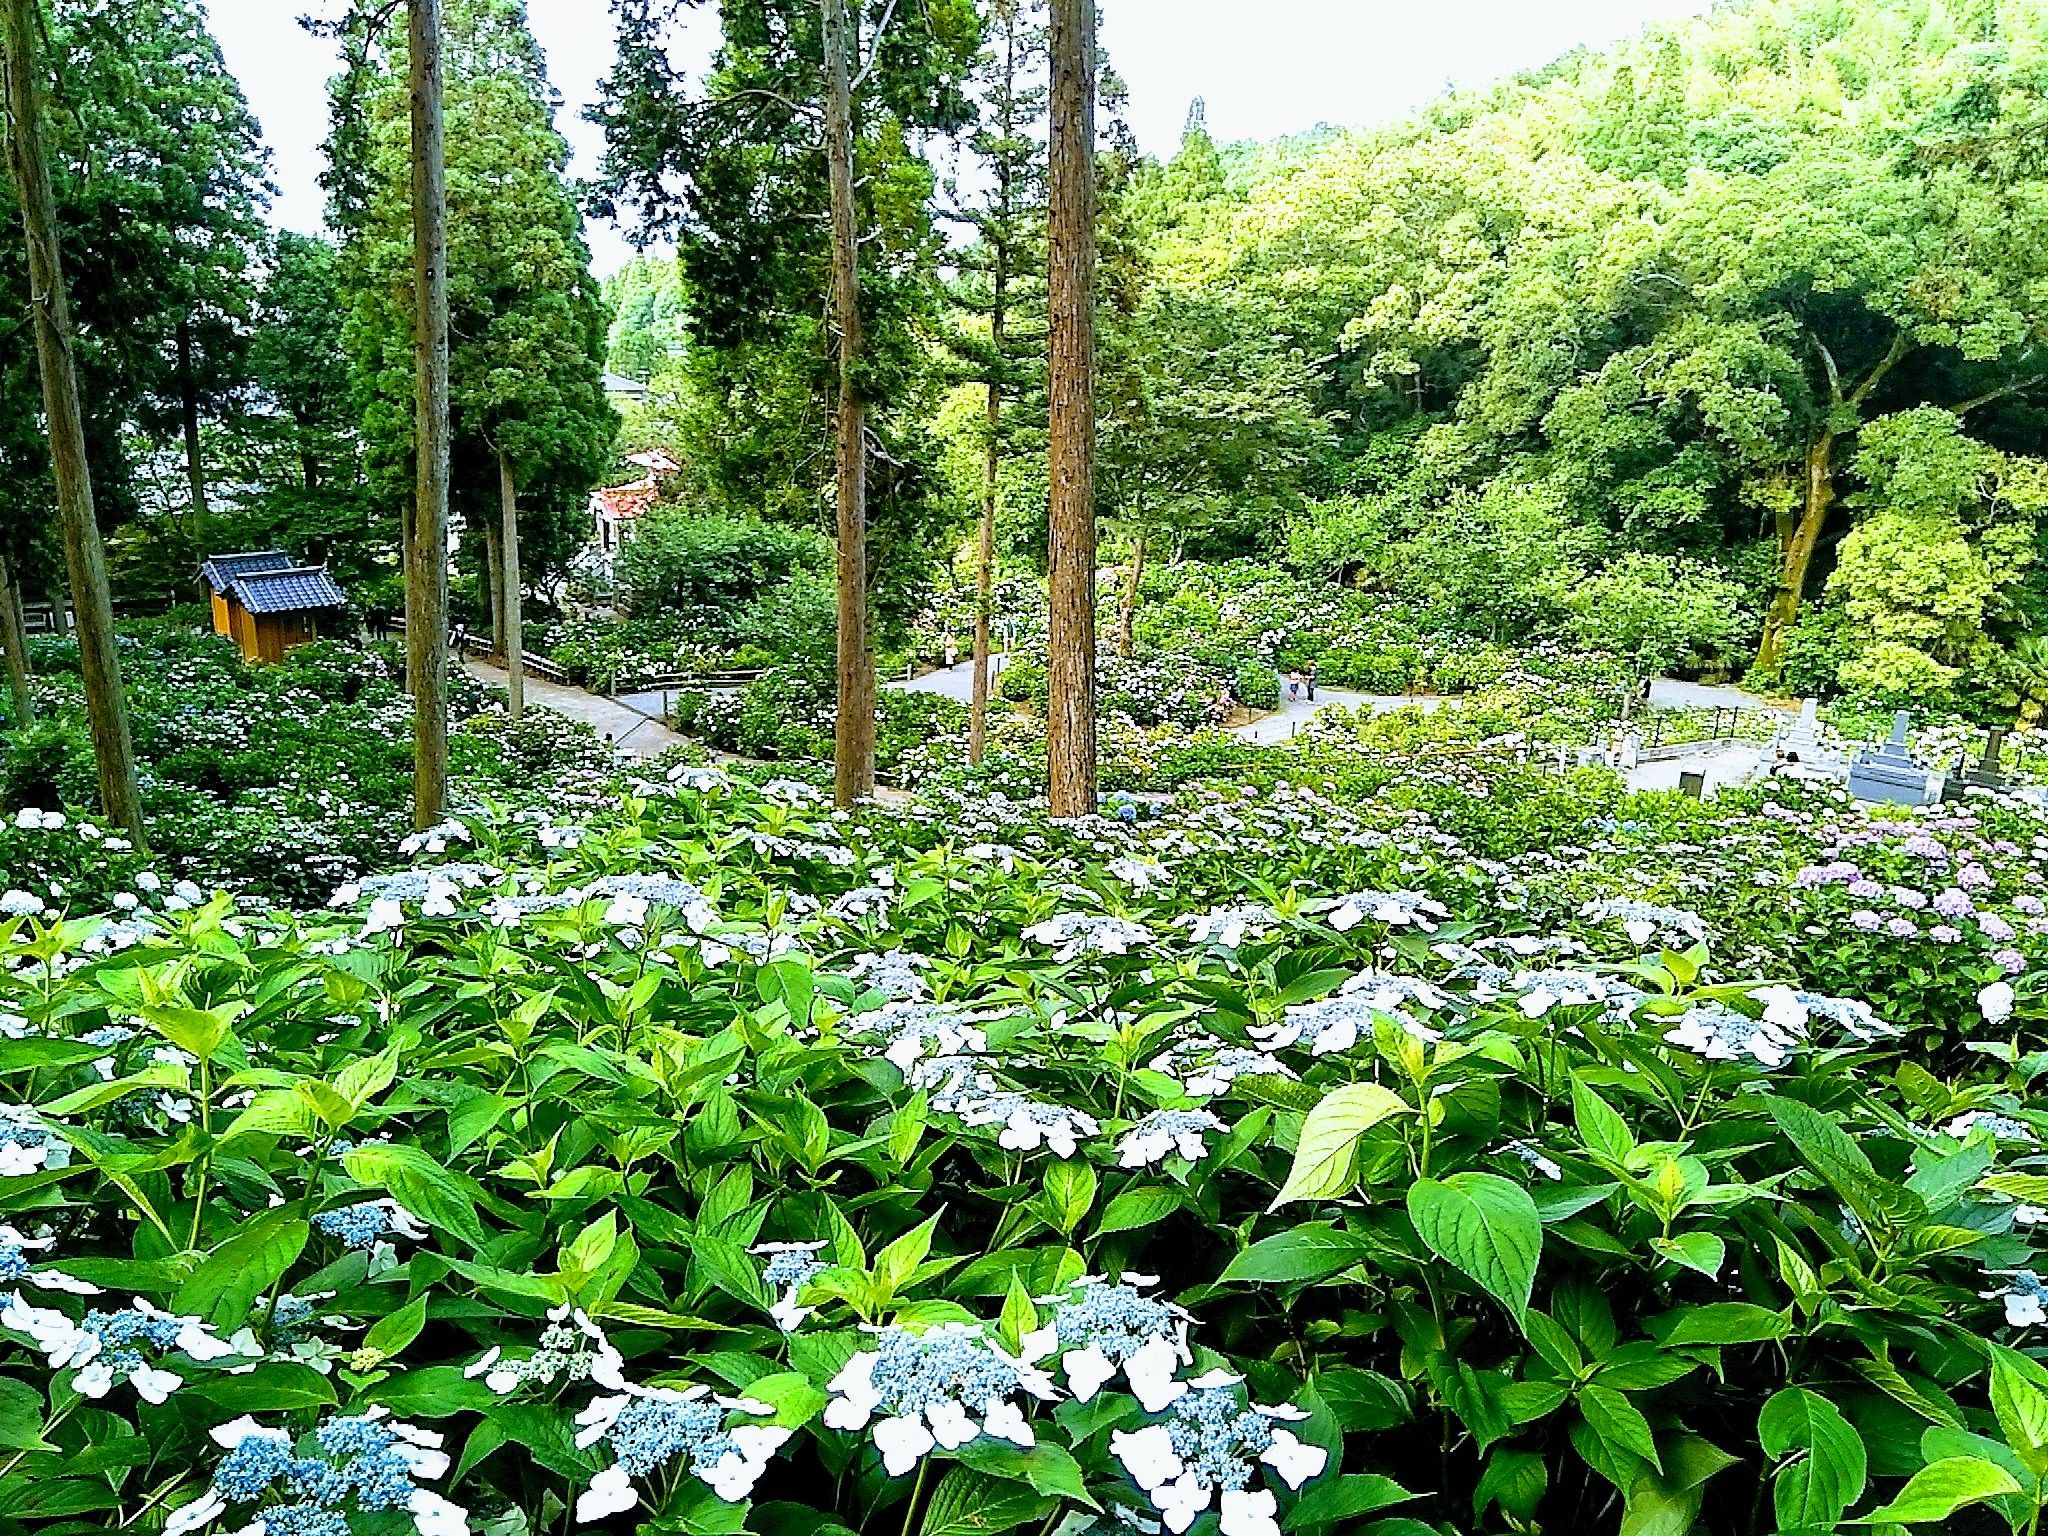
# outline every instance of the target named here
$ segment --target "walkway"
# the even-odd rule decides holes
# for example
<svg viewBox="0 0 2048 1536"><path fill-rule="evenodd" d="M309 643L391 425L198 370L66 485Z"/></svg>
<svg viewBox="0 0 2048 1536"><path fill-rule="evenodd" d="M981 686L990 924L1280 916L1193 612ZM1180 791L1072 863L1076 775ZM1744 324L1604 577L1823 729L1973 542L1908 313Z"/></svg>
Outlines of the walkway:
<svg viewBox="0 0 2048 1536"><path fill-rule="evenodd" d="M973 689L973 663L971 657L949 668L940 668L909 680L899 679L887 681L882 685L892 691L938 695L963 704L971 704ZM1000 677L1006 653L993 653L990 658L992 690Z"/></svg>
<svg viewBox="0 0 2048 1536"><path fill-rule="evenodd" d="M1773 700L1731 685L1713 685L1669 679L1656 679L1651 683L1649 701L1652 706L1670 709L1703 709L1759 710L1798 714L1798 703Z"/></svg>
<svg viewBox="0 0 2048 1536"><path fill-rule="evenodd" d="M584 723L629 755L652 758L687 741L656 717L623 701L527 676L525 683L526 702ZM509 677L503 668L473 657L464 663L469 674L485 684L504 689Z"/></svg>
<svg viewBox="0 0 2048 1536"><path fill-rule="evenodd" d="M1743 785L1769 770L1769 749L1756 744L1734 744L1714 745L1702 743L1698 750L1679 757L1644 761L1624 775L1630 791L1677 791L1683 773L1698 772L1705 777L1703 796L1710 797L1720 789Z"/></svg>

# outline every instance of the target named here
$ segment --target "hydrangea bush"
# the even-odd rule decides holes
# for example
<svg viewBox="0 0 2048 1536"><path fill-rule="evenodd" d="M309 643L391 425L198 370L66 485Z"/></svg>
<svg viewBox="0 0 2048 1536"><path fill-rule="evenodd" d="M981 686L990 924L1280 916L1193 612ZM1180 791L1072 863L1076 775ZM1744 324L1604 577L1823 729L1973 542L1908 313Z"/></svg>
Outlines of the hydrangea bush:
<svg viewBox="0 0 2048 1536"><path fill-rule="evenodd" d="M539 812L479 812L407 840L406 861L294 913L134 872L125 910L39 888L0 913L0 1529L26 1532L533 1533L593 1529L772 1536L993 1531L1494 1536L1501 1532L2035 1531L2048 1493L2048 1318L2039 964L2048 936L2048 818L2017 797L1899 815L1781 783L1711 806L1539 785L1506 756L1384 780L1369 798L1326 791L1313 756L1286 755L1268 776L1058 825L1017 797L936 786L911 806L836 815L810 786L678 765Z"/></svg>

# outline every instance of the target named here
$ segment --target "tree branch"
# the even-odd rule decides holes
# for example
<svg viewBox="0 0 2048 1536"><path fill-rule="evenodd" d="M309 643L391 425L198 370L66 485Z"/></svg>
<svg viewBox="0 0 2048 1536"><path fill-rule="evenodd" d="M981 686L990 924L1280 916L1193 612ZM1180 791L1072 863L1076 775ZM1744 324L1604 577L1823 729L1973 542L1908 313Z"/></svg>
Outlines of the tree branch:
<svg viewBox="0 0 2048 1536"><path fill-rule="evenodd" d="M1853 406L1861 406L1890 373L1914 348L1901 328L1895 334L1885 356L1874 368L1849 399L1847 403Z"/></svg>
<svg viewBox="0 0 2048 1536"><path fill-rule="evenodd" d="M870 41L867 60L853 78L850 89L851 94L857 95L877 67L882 40L893 20L897 7L897 0L888 0L887 8L874 30Z"/></svg>
<svg viewBox="0 0 2048 1536"><path fill-rule="evenodd" d="M2009 397L2021 394L2048 379L2048 374L2034 374L1989 391L1947 408L1955 415L1962 416L1981 407Z"/></svg>

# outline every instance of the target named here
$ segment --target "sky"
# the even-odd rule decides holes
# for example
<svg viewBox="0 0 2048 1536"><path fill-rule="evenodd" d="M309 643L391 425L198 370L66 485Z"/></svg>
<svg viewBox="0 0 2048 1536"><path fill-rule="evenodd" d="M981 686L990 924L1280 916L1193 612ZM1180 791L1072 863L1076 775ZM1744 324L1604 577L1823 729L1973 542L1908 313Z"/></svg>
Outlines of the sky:
<svg viewBox="0 0 2048 1536"><path fill-rule="evenodd" d="M1544 63L1578 45L1601 47L1652 24L1705 11L1707 0L1316 0L1101 0L1103 44L1130 88L1129 120L1144 151L1171 154L1194 98L1205 100L1210 131L1220 140L1266 139L1323 125L1364 126L1396 119L1453 85L1478 85ZM209 0L214 30L274 153L275 223L311 233L323 223L320 145L326 134L325 82L335 69L334 49L298 27L304 0ZM581 116L612 61L611 9L605 0L529 0L531 19L564 104L557 122L574 149L576 174L593 174L603 139ZM623 232L600 224L590 230L599 272L615 271L631 253ZM716 25L708 11L691 23L703 52L710 50Z"/></svg>

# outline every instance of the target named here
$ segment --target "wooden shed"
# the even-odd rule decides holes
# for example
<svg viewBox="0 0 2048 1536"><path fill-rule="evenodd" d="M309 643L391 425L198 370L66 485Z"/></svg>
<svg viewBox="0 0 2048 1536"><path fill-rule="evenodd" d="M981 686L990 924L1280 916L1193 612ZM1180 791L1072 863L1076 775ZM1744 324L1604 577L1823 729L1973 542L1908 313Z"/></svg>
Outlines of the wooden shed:
<svg viewBox="0 0 2048 1536"><path fill-rule="evenodd" d="M211 593L214 631L234 639L247 660L275 662L291 649L317 638L317 620L321 614L346 609L347 598L323 567L300 566L282 551L272 550L217 556L206 562L201 570Z"/></svg>

